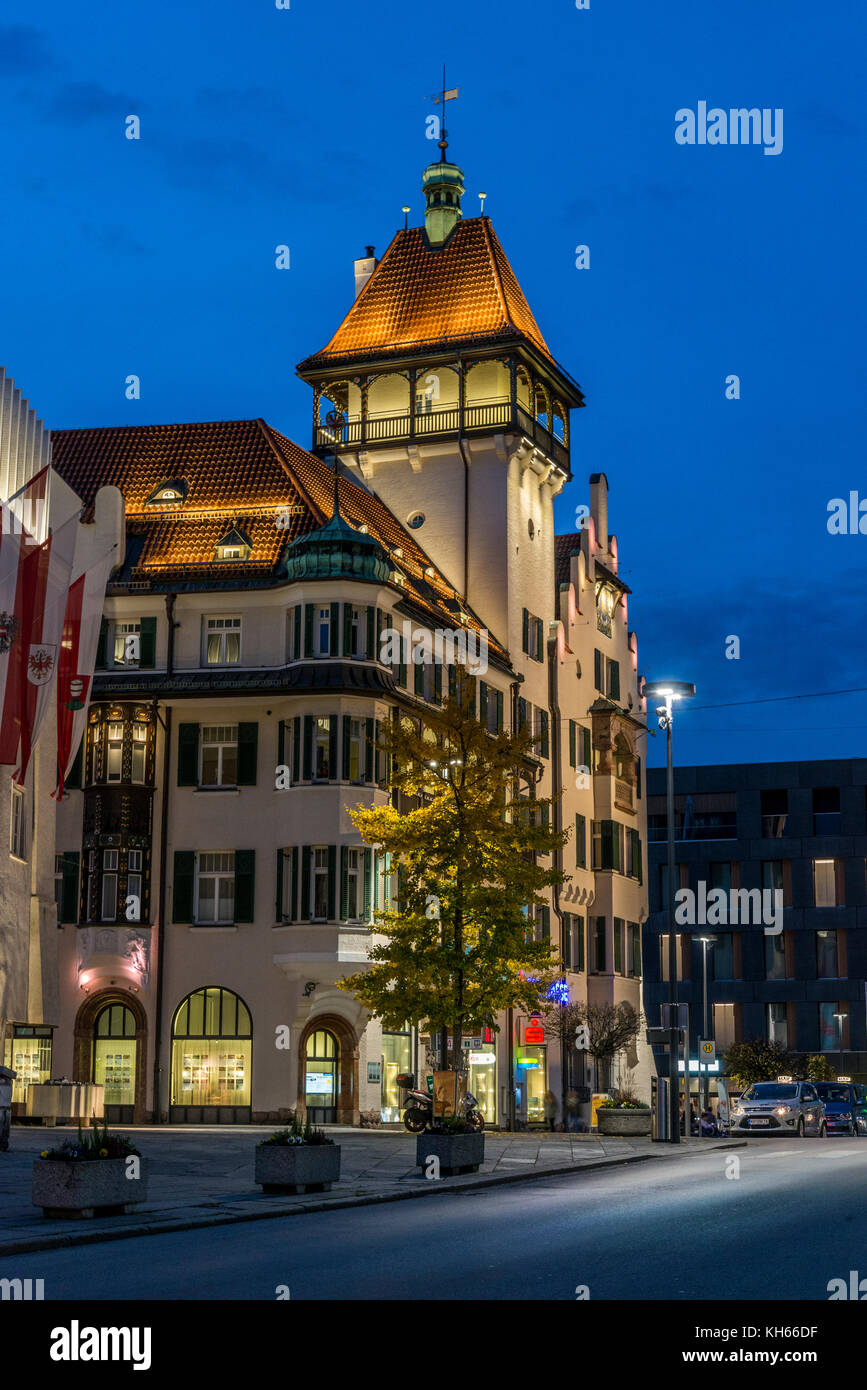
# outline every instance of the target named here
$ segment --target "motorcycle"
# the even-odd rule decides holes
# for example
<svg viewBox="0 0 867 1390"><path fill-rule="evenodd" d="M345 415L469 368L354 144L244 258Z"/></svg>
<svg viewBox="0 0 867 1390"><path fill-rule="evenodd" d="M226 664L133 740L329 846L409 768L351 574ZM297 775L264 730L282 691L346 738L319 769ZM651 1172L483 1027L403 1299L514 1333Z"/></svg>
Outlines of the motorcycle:
<svg viewBox="0 0 867 1390"><path fill-rule="evenodd" d="M433 1098L425 1091L415 1088L415 1077L411 1074L402 1074L397 1077L397 1085L408 1093L405 1100L404 1125L410 1133L418 1134L430 1129L434 1120L433 1111ZM468 1091L461 1102L461 1112L471 1129L479 1132L484 1130L485 1122L476 1098Z"/></svg>

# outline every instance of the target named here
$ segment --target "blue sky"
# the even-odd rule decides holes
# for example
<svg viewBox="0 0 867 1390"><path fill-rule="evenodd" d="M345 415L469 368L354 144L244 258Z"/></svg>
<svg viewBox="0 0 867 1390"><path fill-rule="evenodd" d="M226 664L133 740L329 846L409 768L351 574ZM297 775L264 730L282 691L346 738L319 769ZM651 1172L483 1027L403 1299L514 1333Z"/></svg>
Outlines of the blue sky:
<svg viewBox="0 0 867 1390"><path fill-rule="evenodd" d="M723 6L602 0L579 12L571 0L443 0L435 6L407 6L403 0L293 0L286 11L265 0L123 7L92 0L85 11L50 0L0 24L0 114L4 136L0 358L52 428L260 416L308 446L312 402L293 365L327 340L353 296L352 259L369 243L384 251L408 202L421 222L420 176L434 149L424 134L443 60L461 98L448 106L451 154L467 173L466 213L476 215L479 191L554 354L583 385L588 408L573 417L573 482L558 502L558 530L571 530L591 472L605 470L643 672L695 680L699 697L677 722L677 760L702 763L867 755L866 694L765 704L741 702L867 686L863 594L867 536L827 534L828 500L867 488L863 462L865 247L863 58L867 16L858 0L821 8L801 0L736 0ZM783 108L783 153L771 157L755 146L681 146L674 139L676 110L707 106ZM291 271L274 269L274 247L290 246ZM141 376L141 401L124 399L128 374ZM141 140L123 138L128 114L141 117ZM576 245L590 245L590 270L575 269ZM739 375L741 399L725 399L725 378ZM740 637L740 659L725 659L728 636ZM660 738L648 741L651 764L663 756Z"/></svg>

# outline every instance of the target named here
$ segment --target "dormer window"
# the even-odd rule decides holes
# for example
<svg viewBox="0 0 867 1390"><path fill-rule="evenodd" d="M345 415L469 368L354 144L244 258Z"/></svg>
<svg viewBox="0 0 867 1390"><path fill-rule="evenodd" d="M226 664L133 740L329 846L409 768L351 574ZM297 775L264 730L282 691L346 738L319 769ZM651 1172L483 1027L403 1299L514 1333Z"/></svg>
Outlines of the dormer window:
<svg viewBox="0 0 867 1390"><path fill-rule="evenodd" d="M217 542L214 558L216 562L240 563L249 559L252 548L250 538L236 528L233 528Z"/></svg>
<svg viewBox="0 0 867 1390"><path fill-rule="evenodd" d="M146 506L180 506L186 501L188 486L184 479L166 479L151 493L146 502Z"/></svg>

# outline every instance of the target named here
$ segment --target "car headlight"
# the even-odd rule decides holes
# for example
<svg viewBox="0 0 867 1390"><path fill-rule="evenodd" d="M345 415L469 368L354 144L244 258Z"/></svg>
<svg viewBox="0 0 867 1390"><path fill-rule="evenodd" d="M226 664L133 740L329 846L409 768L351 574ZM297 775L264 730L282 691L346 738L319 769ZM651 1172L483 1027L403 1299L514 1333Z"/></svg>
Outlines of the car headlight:
<svg viewBox="0 0 867 1390"><path fill-rule="evenodd" d="M837 1117L849 1120L852 1118L852 1114L851 1110L849 1111L843 1111L837 1112Z"/></svg>
<svg viewBox="0 0 867 1390"><path fill-rule="evenodd" d="M791 1112L792 1107L786 1105L777 1106L775 1114L782 1116L792 1113Z"/></svg>
<svg viewBox="0 0 867 1390"><path fill-rule="evenodd" d="M733 1109L732 1114L735 1115L743 1115L744 1112L742 1108L739 1104L736 1104Z"/></svg>

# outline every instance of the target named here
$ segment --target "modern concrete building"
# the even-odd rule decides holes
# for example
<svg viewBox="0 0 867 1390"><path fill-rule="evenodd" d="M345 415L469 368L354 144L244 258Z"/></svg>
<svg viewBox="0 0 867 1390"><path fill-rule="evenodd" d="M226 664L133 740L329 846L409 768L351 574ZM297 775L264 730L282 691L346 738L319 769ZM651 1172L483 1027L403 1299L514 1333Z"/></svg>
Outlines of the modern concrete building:
<svg viewBox="0 0 867 1390"><path fill-rule="evenodd" d="M399 1117L398 1071L426 1069L430 1040L412 1028L389 1035L335 982L365 963L386 887L380 857L362 844L347 808L382 803L390 796L376 731L400 710L420 720L449 687L448 669L381 659L385 629L447 632L457 641L487 640L487 670L480 669L477 709L492 731L529 722L540 739L527 794L564 790L553 815L571 832L562 865L571 879L536 920L564 957L570 997L640 1003L640 923L646 913L642 779L644 721L637 686L637 651L608 514L608 480L594 474L583 529L555 538L552 500L571 479L569 410L583 405L581 389L552 357L488 219L461 220L461 171L443 161L425 171L426 223L397 232L381 261L369 250L355 265L356 298L331 341L298 367L315 397L310 453L259 420L69 431L55 434L57 467L87 502L103 482L121 487L128 505L127 562L110 587L79 780L59 809L58 844L69 870L62 891L60 1070L104 1081L112 1118L234 1122L279 1117L299 1105L321 1122ZM467 1042L471 1084L490 1123L504 1120L516 1078L524 1119L541 1121L544 1090L562 1091L563 1059L541 1025L519 1015ZM584 1059L571 1058L571 1080L584 1082Z"/></svg>
<svg viewBox="0 0 867 1390"><path fill-rule="evenodd" d="M867 1029L864 1024L867 953L867 760L686 767L675 768L675 801L677 886L695 892L698 904L712 889L779 892L782 896L782 932L766 931L766 922L740 921L697 924L678 934L679 999L690 1004L690 1055L695 1065L697 1041L703 1030L703 952L707 950L708 1035L715 1039L718 1053L734 1041L769 1038L805 1054L825 1052L836 1070L867 1081ZM668 999L667 920L662 906L667 876L665 770L652 768L647 775L651 913L644 930L644 1003L649 1023L659 1022L659 1005ZM713 938L704 949L699 937Z"/></svg>

